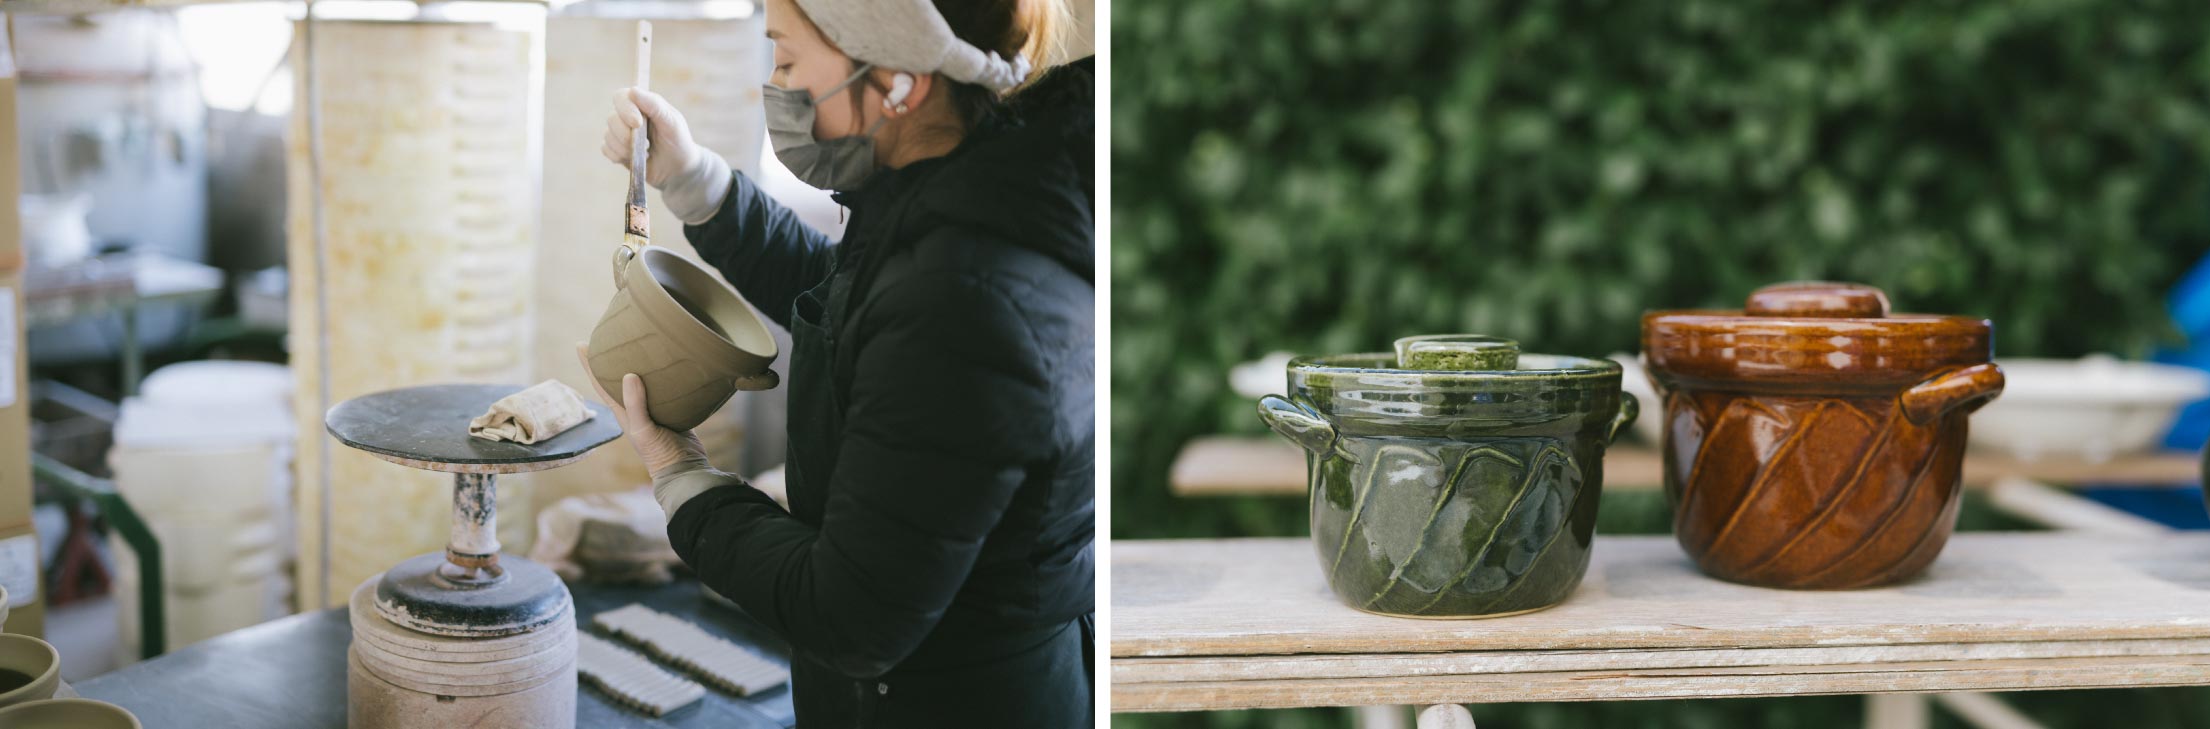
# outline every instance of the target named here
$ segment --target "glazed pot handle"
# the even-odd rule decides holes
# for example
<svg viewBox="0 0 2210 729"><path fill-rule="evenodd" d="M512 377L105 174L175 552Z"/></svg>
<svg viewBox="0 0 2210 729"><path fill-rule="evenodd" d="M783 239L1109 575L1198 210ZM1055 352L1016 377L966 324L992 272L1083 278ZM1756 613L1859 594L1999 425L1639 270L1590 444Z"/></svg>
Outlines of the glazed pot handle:
<svg viewBox="0 0 2210 729"><path fill-rule="evenodd" d="M1336 432L1332 425L1310 409L1279 396L1268 395L1259 401L1259 411L1262 418L1271 428L1284 437L1316 454L1324 456L1332 453L1336 438Z"/></svg>
<svg viewBox="0 0 2210 729"><path fill-rule="evenodd" d="M1952 412L1969 413L1995 398L2003 389L2006 377L1995 363L1983 363L1937 374L1904 391L1899 399L1904 413L1912 423L1924 425Z"/></svg>
<svg viewBox="0 0 2210 729"><path fill-rule="evenodd" d="M1609 430L1607 442L1615 442L1619 434L1630 426L1638 418L1640 408L1638 398L1631 393L1620 392L1621 399L1618 411Z"/></svg>

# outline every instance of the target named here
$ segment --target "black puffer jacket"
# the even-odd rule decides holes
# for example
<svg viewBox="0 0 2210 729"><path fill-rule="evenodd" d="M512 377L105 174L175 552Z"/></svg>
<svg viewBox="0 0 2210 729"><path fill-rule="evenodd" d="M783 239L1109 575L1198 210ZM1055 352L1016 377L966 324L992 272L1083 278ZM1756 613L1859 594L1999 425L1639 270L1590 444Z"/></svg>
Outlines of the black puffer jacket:
<svg viewBox="0 0 2210 729"><path fill-rule="evenodd" d="M697 250L757 307L793 332L787 511L745 484L711 489L683 505L668 525L675 550L713 587L785 637L794 648L794 692L802 727L1089 727L1094 693L1086 657L1093 597L1094 391L1093 81L1089 60L1059 68L1012 98L1008 115L978 127L949 155L879 172L861 190L837 196L853 214L843 241L834 246L739 175L723 208L709 221L684 231Z"/></svg>

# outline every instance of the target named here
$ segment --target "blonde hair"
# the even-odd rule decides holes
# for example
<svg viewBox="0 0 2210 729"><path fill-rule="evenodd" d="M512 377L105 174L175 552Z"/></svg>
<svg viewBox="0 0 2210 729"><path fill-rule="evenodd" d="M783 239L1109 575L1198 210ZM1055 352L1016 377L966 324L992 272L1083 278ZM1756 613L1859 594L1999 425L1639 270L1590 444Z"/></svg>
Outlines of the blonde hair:
<svg viewBox="0 0 2210 729"><path fill-rule="evenodd" d="M1075 24L1072 11L1065 0L1020 0L1016 15L1015 26L1023 28L1026 38L1019 52L1028 58L1033 69L1030 74L1031 80L1042 74L1048 67L1069 60L1063 57L1068 46L1068 38Z"/></svg>
<svg viewBox="0 0 2210 729"><path fill-rule="evenodd" d="M1066 37L1072 22L1072 13L1065 0L933 0L934 5L956 36L986 52L992 52L1009 59L1017 54L1028 59L1032 68L1028 80L1035 79L1052 64L1060 62L1067 46Z"/></svg>

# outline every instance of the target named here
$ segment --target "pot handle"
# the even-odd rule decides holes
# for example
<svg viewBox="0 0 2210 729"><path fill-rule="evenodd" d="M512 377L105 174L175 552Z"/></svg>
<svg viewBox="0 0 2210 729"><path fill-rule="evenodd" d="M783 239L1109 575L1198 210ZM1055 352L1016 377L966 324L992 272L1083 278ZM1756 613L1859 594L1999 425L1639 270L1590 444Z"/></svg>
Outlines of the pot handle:
<svg viewBox="0 0 2210 729"><path fill-rule="evenodd" d="M1607 442L1615 442L1619 434L1630 426L1639 416L1640 407L1638 398L1632 394L1622 391L1620 395L1621 399L1618 411L1609 430Z"/></svg>
<svg viewBox="0 0 2210 729"><path fill-rule="evenodd" d="M614 250L612 268L615 287L618 292L626 287L626 270L630 262L637 257L641 249L626 240Z"/></svg>
<svg viewBox="0 0 2210 729"><path fill-rule="evenodd" d="M1899 398L1900 407L1911 422L1924 426L1951 412L1969 413L1990 401L2000 394L2005 384L2005 376L1995 363L1983 363L1937 374L1904 391Z"/></svg>
<svg viewBox="0 0 2210 729"><path fill-rule="evenodd" d="M1259 399L1259 415L1270 427L1282 436L1316 454L1323 456L1332 453L1336 439L1336 432L1332 425L1308 408L1279 396L1270 395Z"/></svg>

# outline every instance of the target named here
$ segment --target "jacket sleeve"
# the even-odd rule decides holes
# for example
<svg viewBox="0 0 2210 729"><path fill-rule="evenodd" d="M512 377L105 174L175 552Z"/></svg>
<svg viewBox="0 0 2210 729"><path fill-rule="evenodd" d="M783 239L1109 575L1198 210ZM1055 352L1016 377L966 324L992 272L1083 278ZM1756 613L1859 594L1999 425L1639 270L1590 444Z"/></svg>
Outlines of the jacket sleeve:
<svg viewBox="0 0 2210 729"><path fill-rule="evenodd" d="M818 530L791 517L764 494L748 487L713 488L679 507L668 528L675 550L712 587L782 634L797 650L851 677L870 678L890 670L914 650L941 619L975 563L984 538L997 525L1028 471L1048 464L1056 423L1047 397L1050 380L1028 324L1016 311L1008 295L952 271L890 284L857 319L860 346L823 518Z"/></svg>
<svg viewBox="0 0 2210 729"><path fill-rule="evenodd" d="M827 236L805 224L788 208L771 198L743 173L733 172L733 181L720 209L704 223L684 226L684 235L705 261L716 268L755 308L787 330L795 297L825 279L831 269L832 246Z"/></svg>

